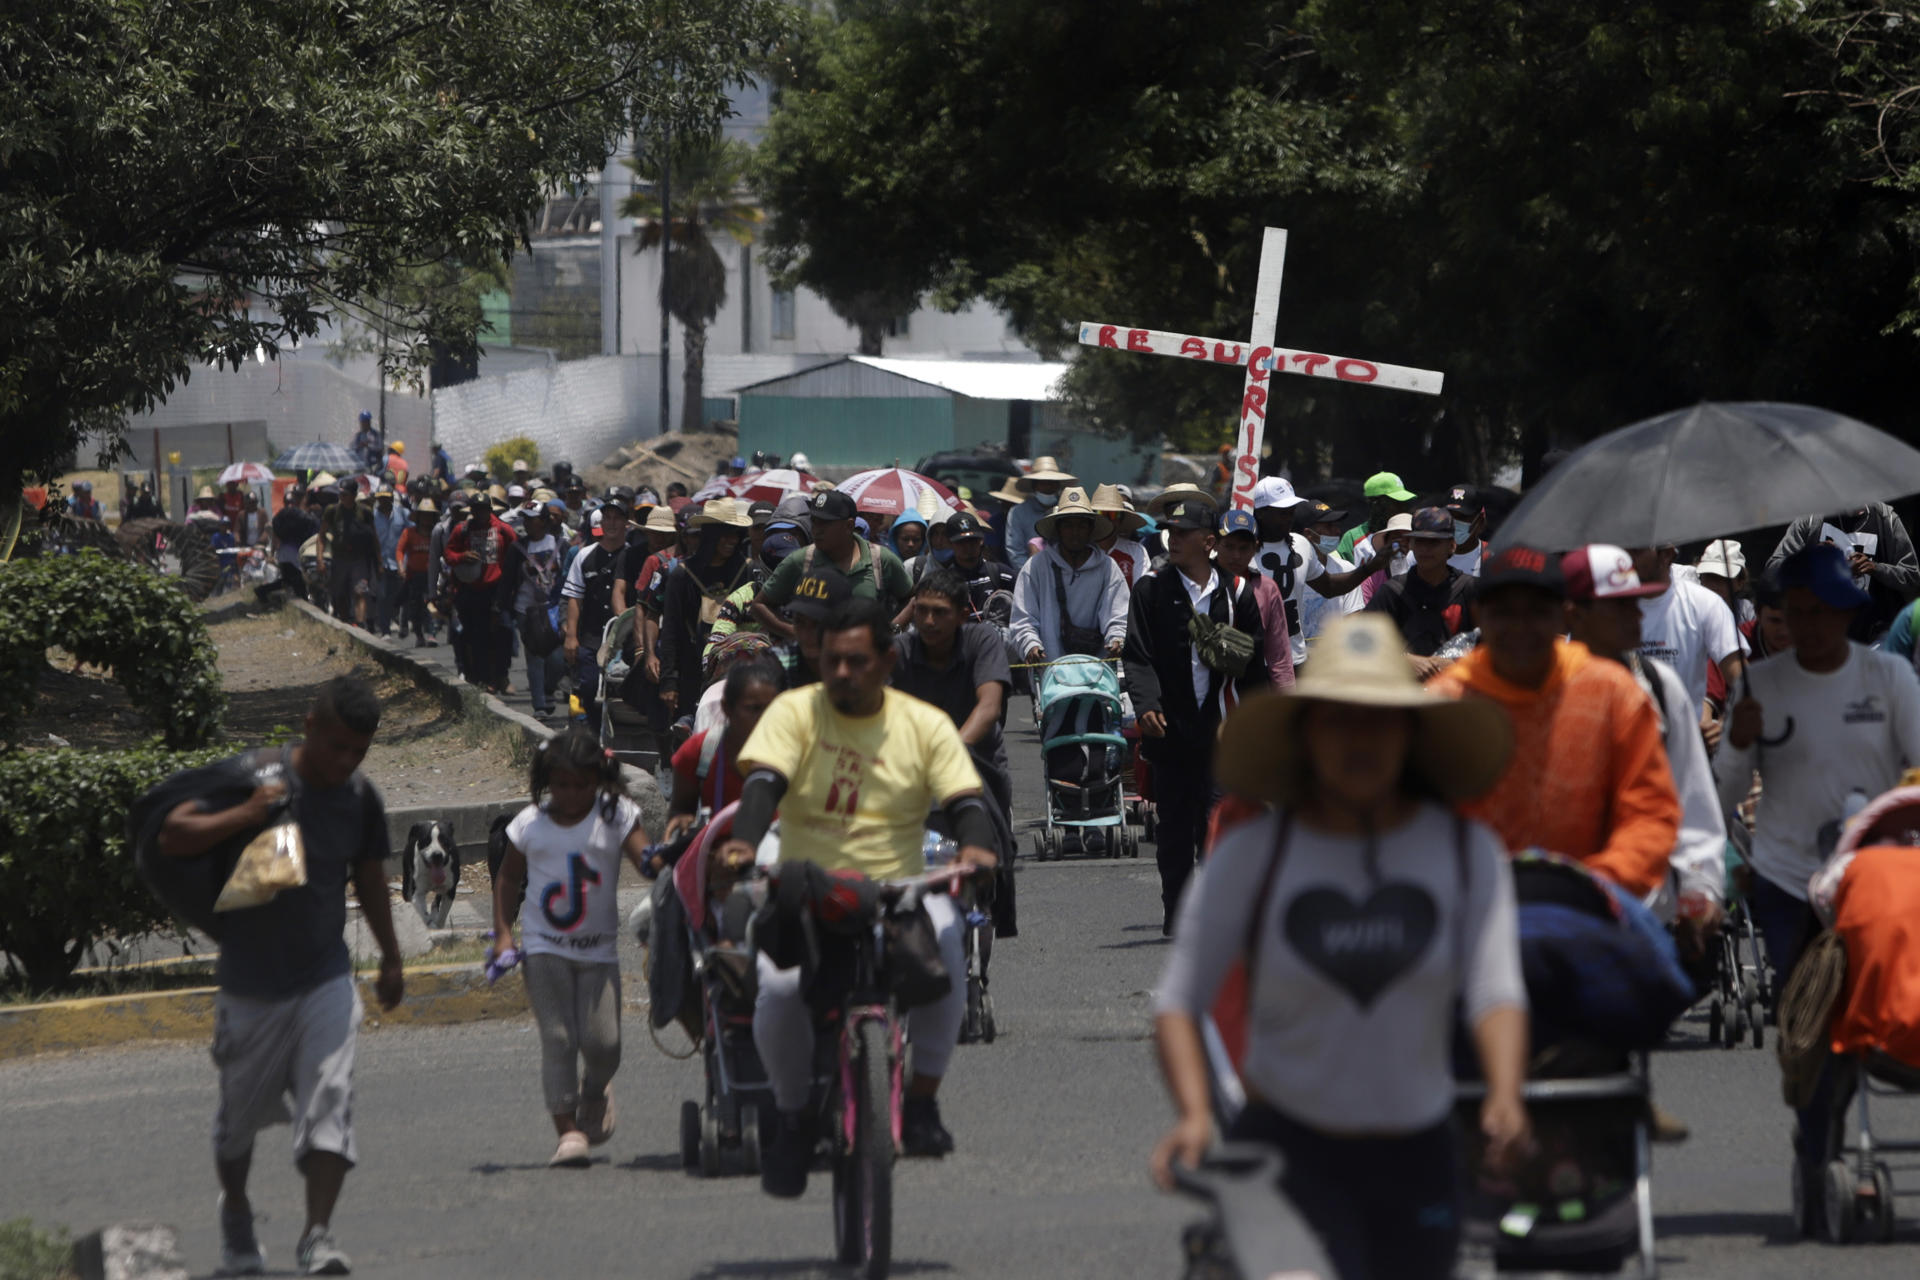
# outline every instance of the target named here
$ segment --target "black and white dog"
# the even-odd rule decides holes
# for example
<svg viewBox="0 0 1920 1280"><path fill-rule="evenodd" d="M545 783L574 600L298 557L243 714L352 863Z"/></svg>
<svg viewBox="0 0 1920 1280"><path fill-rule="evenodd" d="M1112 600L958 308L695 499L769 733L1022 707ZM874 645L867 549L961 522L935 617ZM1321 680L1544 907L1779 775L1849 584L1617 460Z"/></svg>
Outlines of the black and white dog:
<svg viewBox="0 0 1920 1280"><path fill-rule="evenodd" d="M428 929L446 928L460 877L461 857L451 824L441 821L416 824L410 829L402 856L403 900L413 903Z"/></svg>

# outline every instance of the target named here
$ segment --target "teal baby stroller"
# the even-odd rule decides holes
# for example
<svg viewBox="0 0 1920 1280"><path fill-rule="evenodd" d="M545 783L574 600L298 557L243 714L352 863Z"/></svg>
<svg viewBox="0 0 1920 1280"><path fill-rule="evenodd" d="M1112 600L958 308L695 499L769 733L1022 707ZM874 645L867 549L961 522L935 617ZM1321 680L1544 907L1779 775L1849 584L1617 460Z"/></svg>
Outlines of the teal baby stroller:
<svg viewBox="0 0 1920 1280"><path fill-rule="evenodd" d="M1034 834L1035 855L1042 860L1058 859L1071 850L1092 856L1139 856L1139 833L1126 819L1126 784L1130 770L1130 744L1121 732L1123 705L1117 674L1109 662L1089 656L1069 656L1047 664L1039 673L1035 703L1040 725L1046 804L1043 828Z"/></svg>

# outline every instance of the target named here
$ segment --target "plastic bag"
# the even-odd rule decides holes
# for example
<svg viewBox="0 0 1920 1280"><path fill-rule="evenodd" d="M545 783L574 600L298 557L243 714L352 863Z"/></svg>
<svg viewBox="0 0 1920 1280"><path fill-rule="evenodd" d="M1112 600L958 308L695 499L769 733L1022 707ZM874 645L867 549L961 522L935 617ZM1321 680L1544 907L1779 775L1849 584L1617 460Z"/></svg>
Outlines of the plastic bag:
<svg viewBox="0 0 1920 1280"><path fill-rule="evenodd" d="M214 904L214 912L222 912L264 905L283 889L299 887L308 883L303 840L298 825L288 817L265 828L248 843Z"/></svg>

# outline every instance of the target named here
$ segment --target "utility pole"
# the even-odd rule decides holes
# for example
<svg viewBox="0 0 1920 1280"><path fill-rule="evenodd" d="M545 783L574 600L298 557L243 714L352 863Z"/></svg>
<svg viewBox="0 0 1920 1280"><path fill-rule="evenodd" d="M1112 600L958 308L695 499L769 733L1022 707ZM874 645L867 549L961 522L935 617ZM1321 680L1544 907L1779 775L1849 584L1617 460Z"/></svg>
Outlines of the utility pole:
<svg viewBox="0 0 1920 1280"><path fill-rule="evenodd" d="M667 300L670 296L671 262L671 242L673 227L671 203L671 162L672 128L670 123L663 128L663 147L660 169L660 204L662 223L661 249L662 253L660 302L660 370L659 397L660 433L664 436L670 429L670 358L671 318Z"/></svg>

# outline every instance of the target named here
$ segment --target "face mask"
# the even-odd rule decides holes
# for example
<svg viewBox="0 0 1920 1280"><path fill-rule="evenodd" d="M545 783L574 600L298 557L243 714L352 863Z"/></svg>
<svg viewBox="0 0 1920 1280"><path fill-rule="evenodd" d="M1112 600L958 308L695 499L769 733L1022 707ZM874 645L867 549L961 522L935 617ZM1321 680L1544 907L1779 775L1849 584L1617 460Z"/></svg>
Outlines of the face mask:
<svg viewBox="0 0 1920 1280"><path fill-rule="evenodd" d="M1052 507L1057 504L1059 495L1056 493L1036 493L1034 496L1043 507Z"/></svg>
<svg viewBox="0 0 1920 1280"><path fill-rule="evenodd" d="M951 547L942 549L936 549L933 554L937 562L943 564L949 564L953 562L954 558L954 551Z"/></svg>
<svg viewBox="0 0 1920 1280"><path fill-rule="evenodd" d="M1341 538L1337 535L1321 535L1316 540L1319 550L1325 553L1332 553L1337 551Z"/></svg>
<svg viewBox="0 0 1920 1280"><path fill-rule="evenodd" d="M1455 519L1453 523L1455 546L1463 546L1468 542L1471 536L1471 523Z"/></svg>

